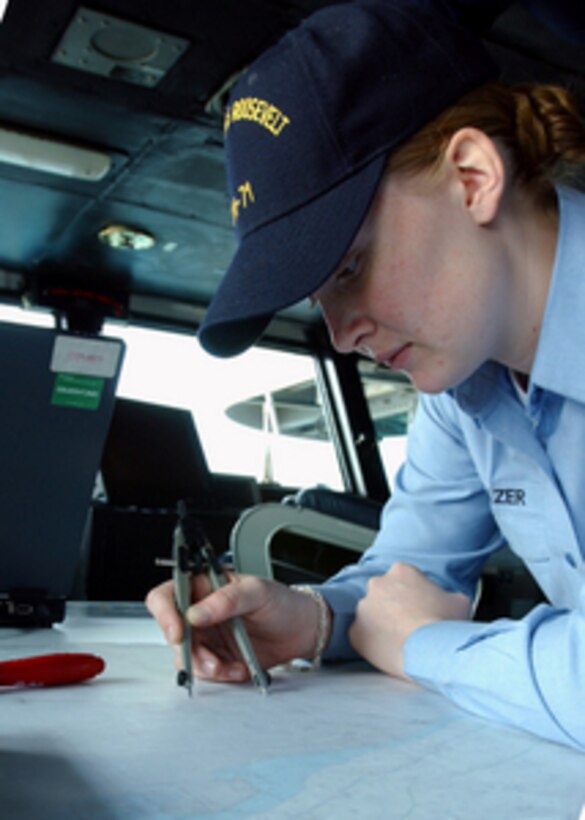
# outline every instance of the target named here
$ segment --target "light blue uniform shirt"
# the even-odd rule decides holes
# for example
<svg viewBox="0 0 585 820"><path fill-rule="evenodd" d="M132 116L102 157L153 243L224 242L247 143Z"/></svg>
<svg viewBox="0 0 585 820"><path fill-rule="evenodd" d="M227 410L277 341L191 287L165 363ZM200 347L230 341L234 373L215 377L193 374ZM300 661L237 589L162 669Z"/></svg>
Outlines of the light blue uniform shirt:
<svg viewBox="0 0 585 820"><path fill-rule="evenodd" d="M489 362L453 391L433 396L421 396L409 438L406 462L397 475L394 494L384 509L379 535L359 563L342 571L321 588L334 613L334 627L326 658L339 659L353 656L347 636L358 600L365 594L368 578L385 573L397 559L416 566L444 588L473 596L482 567L489 554L506 543L521 557L551 603L539 605L521 620L500 619L490 624L445 621L418 629L407 641L404 654L405 674L476 713L585 750L585 373L585 195L560 188L560 232L550 290L525 407L518 397L505 368Z"/></svg>

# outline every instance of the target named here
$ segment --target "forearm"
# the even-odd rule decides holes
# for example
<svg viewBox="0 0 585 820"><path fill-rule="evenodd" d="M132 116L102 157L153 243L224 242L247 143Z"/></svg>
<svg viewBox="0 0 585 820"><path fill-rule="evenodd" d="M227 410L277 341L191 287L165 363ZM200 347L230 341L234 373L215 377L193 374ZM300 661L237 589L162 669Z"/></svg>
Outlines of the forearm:
<svg viewBox="0 0 585 820"><path fill-rule="evenodd" d="M584 600L581 609L571 612L540 605L521 621L500 620L491 624L444 622L423 627L411 635L404 647L404 666L406 674L426 687L440 692L462 707L478 715L526 730L538 735L585 751L585 629Z"/></svg>
<svg viewBox="0 0 585 820"><path fill-rule="evenodd" d="M415 587L401 590L396 584L396 573L392 570L370 586L360 603L352 600L359 590L359 584L350 589L344 584L339 590L324 588L334 608L334 627L327 657L338 660L353 657L358 653L389 674L407 677L441 693L462 707L478 715L526 730L538 735L585 751L585 620L585 589L582 594L580 607L571 611L541 605L520 621L502 619L490 624L466 621L464 613L446 611L441 603L460 605L462 596L446 593L415 572L411 574ZM429 616L426 624L421 616L418 627L415 620L426 612ZM439 605L433 611L433 596ZM358 652L352 652L350 639Z"/></svg>

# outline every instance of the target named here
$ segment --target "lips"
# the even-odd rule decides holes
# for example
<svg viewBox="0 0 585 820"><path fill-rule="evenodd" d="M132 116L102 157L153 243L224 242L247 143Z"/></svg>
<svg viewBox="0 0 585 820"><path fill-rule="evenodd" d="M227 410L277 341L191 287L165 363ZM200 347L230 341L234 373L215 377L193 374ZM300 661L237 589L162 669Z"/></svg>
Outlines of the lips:
<svg viewBox="0 0 585 820"><path fill-rule="evenodd" d="M406 365L412 345L411 342L403 345L399 348L384 355L376 357L376 360L378 364L393 370L402 370L406 369Z"/></svg>
<svg viewBox="0 0 585 820"><path fill-rule="evenodd" d="M412 344L408 343L398 350L393 356L390 361L390 365L393 370L408 370L408 361L412 348Z"/></svg>

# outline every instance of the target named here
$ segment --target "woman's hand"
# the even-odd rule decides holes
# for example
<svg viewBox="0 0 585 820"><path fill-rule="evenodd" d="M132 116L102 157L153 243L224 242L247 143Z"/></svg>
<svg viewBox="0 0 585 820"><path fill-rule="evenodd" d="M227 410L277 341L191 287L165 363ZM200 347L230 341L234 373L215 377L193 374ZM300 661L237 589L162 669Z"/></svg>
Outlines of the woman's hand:
<svg viewBox="0 0 585 820"><path fill-rule="evenodd" d="M471 602L464 594L446 592L413 566L396 562L386 574L371 579L368 585L368 592L358 605L355 619L349 632L350 642L357 652L376 667L390 675L406 679L403 667L403 648L409 636L420 627L443 620L467 620L470 616Z"/></svg>
<svg viewBox="0 0 585 820"><path fill-rule="evenodd" d="M241 617L262 668L266 669L298 657L313 657L320 615L318 606L312 598L277 582L249 576L231 576L230 583L212 593L206 576L200 575L192 578L192 600L196 602L187 610L186 617L192 628L193 673L198 677L223 682L248 680L249 673L236 646L228 620L235 615ZM151 590L146 599L147 607L162 629L169 643L177 648L177 665L180 665L179 649L183 634L182 620L176 608L173 585L170 580Z"/></svg>

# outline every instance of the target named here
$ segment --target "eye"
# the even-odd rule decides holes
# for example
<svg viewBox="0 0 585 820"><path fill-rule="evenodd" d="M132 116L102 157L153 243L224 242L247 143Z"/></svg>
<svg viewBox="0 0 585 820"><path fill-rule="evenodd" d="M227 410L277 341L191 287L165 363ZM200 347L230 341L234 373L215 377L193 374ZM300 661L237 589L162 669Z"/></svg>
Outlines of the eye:
<svg viewBox="0 0 585 820"><path fill-rule="evenodd" d="M334 292L336 286L344 286L350 283L354 280L361 274L360 255L356 254L350 258L345 258L336 270L332 273L330 277L320 289L308 297L309 304L313 306L320 304L327 294Z"/></svg>
<svg viewBox="0 0 585 820"><path fill-rule="evenodd" d="M336 282L343 283L350 281L359 274L359 258L356 256L347 261L339 268L334 277Z"/></svg>

